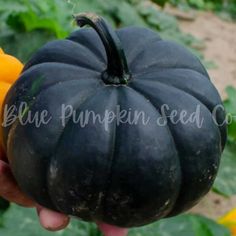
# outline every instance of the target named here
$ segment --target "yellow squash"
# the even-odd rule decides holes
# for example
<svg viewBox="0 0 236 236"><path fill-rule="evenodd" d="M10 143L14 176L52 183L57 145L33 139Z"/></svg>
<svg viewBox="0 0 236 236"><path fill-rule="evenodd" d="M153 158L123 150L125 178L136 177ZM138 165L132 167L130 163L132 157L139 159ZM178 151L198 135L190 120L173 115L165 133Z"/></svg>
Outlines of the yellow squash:
<svg viewBox="0 0 236 236"><path fill-rule="evenodd" d="M236 208L234 209L233 209L224 216L221 218L220 218L218 222L223 225L227 227L231 232L231 234L232 236L236 236Z"/></svg>
<svg viewBox="0 0 236 236"><path fill-rule="evenodd" d="M2 105L5 97L12 84L16 81L20 74L23 68L23 64L16 58L10 55L4 53L4 52L0 47L0 116L2 119ZM2 145L2 132L0 128L0 151L1 153ZM2 120L0 119L1 124L2 124Z"/></svg>

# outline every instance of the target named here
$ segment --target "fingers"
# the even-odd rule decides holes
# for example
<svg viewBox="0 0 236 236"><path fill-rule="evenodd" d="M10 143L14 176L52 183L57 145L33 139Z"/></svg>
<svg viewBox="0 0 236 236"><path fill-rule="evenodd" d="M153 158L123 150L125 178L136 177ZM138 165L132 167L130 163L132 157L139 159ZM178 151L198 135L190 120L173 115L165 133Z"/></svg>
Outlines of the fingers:
<svg viewBox="0 0 236 236"><path fill-rule="evenodd" d="M98 225L99 229L103 232L104 236L126 236L128 233L128 229L122 228L121 228L114 226L103 223L98 223Z"/></svg>
<svg viewBox="0 0 236 236"><path fill-rule="evenodd" d="M34 202L23 193L21 191L18 186L16 182L9 166L6 162L2 161L6 158L0 150L0 196L7 200L18 204L27 207L32 207L36 205ZM57 231L66 228L68 225L70 220L68 216L37 206L37 210L39 217L41 225L46 229L50 231ZM126 236L128 232L128 229L121 228L103 223L99 223L98 226L105 236Z"/></svg>
<svg viewBox="0 0 236 236"><path fill-rule="evenodd" d="M32 207L37 205L23 193L21 191L16 182L9 166L6 162L3 161L3 157L1 154L1 150L0 153L0 196L7 200L11 202L13 202L26 207ZM44 228L51 231L55 231L60 230L66 227L69 223L69 217L62 214L37 206L38 215L39 215L40 222Z"/></svg>
<svg viewBox="0 0 236 236"><path fill-rule="evenodd" d="M31 207L35 205L33 201L26 196L26 195L22 193L17 184L12 174L9 166L4 161L0 160L0 196L7 200L11 202L13 202L26 207Z"/></svg>
<svg viewBox="0 0 236 236"><path fill-rule="evenodd" d="M42 207L41 206L37 206L37 210L39 217L41 225L46 229L50 231L56 231L61 230L67 227L69 223L70 220L68 216L62 214ZM121 228L103 223L99 223L98 226L100 230L104 233L104 236L126 236L128 233L128 229Z"/></svg>
<svg viewBox="0 0 236 236"><path fill-rule="evenodd" d="M41 225L46 229L50 231L56 231L61 230L68 226L70 220L69 217L60 213L55 212L45 208L38 206L37 209Z"/></svg>

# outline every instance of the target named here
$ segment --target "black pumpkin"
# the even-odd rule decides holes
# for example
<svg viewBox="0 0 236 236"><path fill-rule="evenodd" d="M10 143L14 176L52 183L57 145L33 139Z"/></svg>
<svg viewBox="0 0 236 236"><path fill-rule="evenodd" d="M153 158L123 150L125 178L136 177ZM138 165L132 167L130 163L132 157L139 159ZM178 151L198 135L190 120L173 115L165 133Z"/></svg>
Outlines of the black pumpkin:
<svg viewBox="0 0 236 236"><path fill-rule="evenodd" d="M84 28L74 32L69 38L48 43L39 50L26 65L21 76L11 89L5 100L4 108L15 106L14 115L18 114L22 103L27 101L27 106L20 114L24 124L19 119L3 127L5 147L14 175L22 190L41 205L89 221L100 221L119 226L127 227L144 225L164 217L174 216L192 207L210 190L216 176L222 151L226 140L226 127L217 125L212 116L215 107L221 104L221 100L206 71L198 59L184 48L176 43L162 40L156 33L148 29L135 27L123 28L115 31L101 18L92 14L81 14L75 17L79 26L90 25L93 29ZM105 127L104 123L90 119L84 127L75 121L71 111L67 110L65 127L62 123L62 105L71 105L78 114L89 110L104 118L104 111L113 111L116 115L114 120ZM178 111L175 119L179 119L182 109L189 115L194 113L200 107L200 116L203 121L200 126L195 122L174 122L171 111ZM28 115L40 113L44 110L48 111L51 118L49 123L36 127L35 123L27 122ZM133 110L145 113L146 120L138 119L133 124L120 119L118 109L134 116ZM216 109L216 121L222 123L226 117L223 109ZM162 110L163 105L167 105L165 112L168 121L166 125Z"/></svg>

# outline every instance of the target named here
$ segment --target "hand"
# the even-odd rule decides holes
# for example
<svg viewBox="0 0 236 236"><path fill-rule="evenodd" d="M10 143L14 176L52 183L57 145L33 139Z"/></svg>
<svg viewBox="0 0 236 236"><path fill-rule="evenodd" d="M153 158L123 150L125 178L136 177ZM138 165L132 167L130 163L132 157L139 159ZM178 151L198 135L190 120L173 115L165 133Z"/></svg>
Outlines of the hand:
<svg viewBox="0 0 236 236"><path fill-rule="evenodd" d="M48 230L53 231L64 229L68 225L70 220L69 217L60 213L49 210L40 206L34 202L23 193L18 186L14 178L8 163L7 159L3 153L0 148L0 187L1 185L0 192L0 196L9 201L20 205L26 207L35 207L37 210L40 222L42 226ZM98 226L105 236L127 236L127 229L124 229L102 223L98 223Z"/></svg>

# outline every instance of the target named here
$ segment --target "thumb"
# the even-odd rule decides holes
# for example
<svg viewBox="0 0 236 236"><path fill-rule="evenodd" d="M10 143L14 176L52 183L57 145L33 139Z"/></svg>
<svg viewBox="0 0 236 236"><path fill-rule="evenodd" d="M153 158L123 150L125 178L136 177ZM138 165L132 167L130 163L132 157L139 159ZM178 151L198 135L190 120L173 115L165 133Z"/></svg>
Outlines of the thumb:
<svg viewBox="0 0 236 236"><path fill-rule="evenodd" d="M103 223L98 223L98 225L99 229L103 232L104 236L126 236L128 233L128 229L122 228L118 228L120 227L110 225Z"/></svg>

